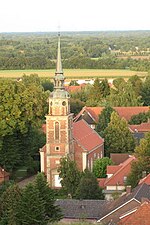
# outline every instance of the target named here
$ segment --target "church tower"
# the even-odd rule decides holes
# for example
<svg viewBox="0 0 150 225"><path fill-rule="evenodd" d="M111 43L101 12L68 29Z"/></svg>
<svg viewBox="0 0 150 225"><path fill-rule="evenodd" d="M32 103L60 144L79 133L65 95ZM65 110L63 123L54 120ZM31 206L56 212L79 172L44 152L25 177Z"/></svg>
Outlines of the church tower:
<svg viewBox="0 0 150 225"><path fill-rule="evenodd" d="M56 171L59 166L61 158L68 155L74 160L74 149L72 132L73 122L73 114L70 113L70 99L69 92L65 91L64 84L65 79L63 73L61 58L60 39L60 34L58 34L58 48L57 57L56 70L54 78L54 91L50 95L48 100L49 104L49 111L46 117L46 143L44 152L41 151L41 170L46 173L48 183L52 188L56 188L60 187L59 173Z"/></svg>

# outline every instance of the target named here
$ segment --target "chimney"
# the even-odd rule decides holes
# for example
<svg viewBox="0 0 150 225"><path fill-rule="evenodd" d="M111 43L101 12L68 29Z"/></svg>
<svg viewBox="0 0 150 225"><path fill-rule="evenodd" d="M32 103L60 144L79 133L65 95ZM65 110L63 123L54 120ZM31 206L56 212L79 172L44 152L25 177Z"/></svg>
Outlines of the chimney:
<svg viewBox="0 0 150 225"><path fill-rule="evenodd" d="M131 186L126 186L126 194L130 194L131 192Z"/></svg>

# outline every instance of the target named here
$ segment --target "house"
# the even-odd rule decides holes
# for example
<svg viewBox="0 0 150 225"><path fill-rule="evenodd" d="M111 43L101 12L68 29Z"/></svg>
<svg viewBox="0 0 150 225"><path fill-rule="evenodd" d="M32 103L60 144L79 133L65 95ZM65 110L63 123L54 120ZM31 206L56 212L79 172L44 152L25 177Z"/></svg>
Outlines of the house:
<svg viewBox="0 0 150 225"><path fill-rule="evenodd" d="M143 203L138 207L137 207L130 211L120 216L120 222L119 220L118 225L136 225L134 224L141 225L150 225L150 202L146 201Z"/></svg>
<svg viewBox="0 0 150 225"><path fill-rule="evenodd" d="M150 200L150 186L144 183L144 184L139 185L135 188L134 188L132 192L128 192L116 200L115 201L111 201L108 205L107 203L107 208L105 209L103 214L99 220L97 221L98 223L107 225L110 224L117 224L119 221L122 215L140 206L143 199L147 199ZM137 222L136 224L138 224Z"/></svg>
<svg viewBox="0 0 150 225"><path fill-rule="evenodd" d="M150 132L150 122L146 122L148 123L143 123L136 125L129 125L129 129L133 135L136 140L137 140L137 144L139 143L140 139L144 138L145 134L148 132Z"/></svg>
<svg viewBox="0 0 150 225"><path fill-rule="evenodd" d="M87 85L85 84L80 84L82 85L74 86L65 86L65 90L70 93L72 93L77 92L83 90L81 89Z"/></svg>
<svg viewBox="0 0 150 225"><path fill-rule="evenodd" d="M74 121L79 121L77 120L84 119L93 129L95 128L95 124L98 123L99 116L103 110L105 108L103 107L89 107L85 106L74 119ZM139 106L135 107L113 107L121 118L125 118L128 122L134 114L135 115L136 115L143 112L147 113L150 109L148 106Z"/></svg>
<svg viewBox="0 0 150 225"><path fill-rule="evenodd" d="M0 184L4 183L4 182L9 180L9 173L5 171L1 166L0 168Z"/></svg>
<svg viewBox="0 0 150 225"><path fill-rule="evenodd" d="M82 171L87 168L92 171L94 159L101 158L104 156L104 139L99 136L97 132L90 127L84 120L80 120L80 121L73 123L73 130L74 148L75 160L77 164L79 169Z"/></svg>
<svg viewBox="0 0 150 225"><path fill-rule="evenodd" d="M59 199L56 201L56 205L58 205L62 211L63 217L62 221L66 223L67 222L77 221L81 220L82 221L84 220L92 222L92 221L95 222L102 216L107 207L108 202L105 200L84 200L66 199Z"/></svg>
<svg viewBox="0 0 150 225"><path fill-rule="evenodd" d="M105 197L108 201L109 200L113 199L113 195L118 194L122 194L122 192L124 192L126 188L126 180L129 173L130 173L131 167L132 162L136 160L137 159L133 156L128 156L130 157L123 162L118 165L111 165L107 166L107 178L103 178L98 180L99 182L99 186L103 188L104 188L104 191Z"/></svg>

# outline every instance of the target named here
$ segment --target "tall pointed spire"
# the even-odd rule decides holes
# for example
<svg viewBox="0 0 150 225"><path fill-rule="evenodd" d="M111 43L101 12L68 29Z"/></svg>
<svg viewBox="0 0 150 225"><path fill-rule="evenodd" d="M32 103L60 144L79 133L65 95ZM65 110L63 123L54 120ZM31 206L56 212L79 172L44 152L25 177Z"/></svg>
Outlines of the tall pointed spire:
<svg viewBox="0 0 150 225"><path fill-rule="evenodd" d="M56 70L54 80L54 89L57 90L63 90L64 88L64 81L65 79L63 73L61 58L61 54L60 43L60 31L58 34L58 46L57 55Z"/></svg>
<svg viewBox="0 0 150 225"><path fill-rule="evenodd" d="M58 44L57 57L56 71L55 73L56 75L59 74L63 74L62 66L61 57L60 41L60 31L58 34Z"/></svg>

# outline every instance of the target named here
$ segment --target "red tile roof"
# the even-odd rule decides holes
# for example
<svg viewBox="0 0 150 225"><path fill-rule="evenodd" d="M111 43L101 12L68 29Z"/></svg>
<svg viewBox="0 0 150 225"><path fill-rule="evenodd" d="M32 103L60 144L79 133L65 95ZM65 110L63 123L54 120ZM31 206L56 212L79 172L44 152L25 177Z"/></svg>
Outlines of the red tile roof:
<svg viewBox="0 0 150 225"><path fill-rule="evenodd" d="M135 160L137 159L133 156L129 156L131 157L126 160L126 161L119 165L120 167L120 169L117 165L116 167L118 168L117 172L112 175L111 177L106 180L105 185L106 186L115 186L117 184L120 186L124 186L124 177L125 177L130 173L131 167L131 163ZM111 174L111 171L108 172Z"/></svg>
<svg viewBox="0 0 150 225"><path fill-rule="evenodd" d="M146 122L148 123L142 123L138 125L129 125L129 127L131 131L131 132L135 133L133 132L149 132L150 130L150 122Z"/></svg>
<svg viewBox="0 0 150 225"><path fill-rule="evenodd" d="M130 155L126 153L111 153L110 156L111 159L115 165L120 165L118 164L122 163L130 157Z"/></svg>
<svg viewBox="0 0 150 225"><path fill-rule="evenodd" d="M80 120L80 121L73 123L73 135L74 139L78 142L78 144L82 146L85 150L90 151L95 148L103 144L104 142L104 140L98 135L96 131L91 128L84 120Z"/></svg>
<svg viewBox="0 0 150 225"><path fill-rule="evenodd" d="M87 84L80 84L82 85L74 86L65 86L65 90L69 92L73 92L80 91L82 88L83 87Z"/></svg>
<svg viewBox="0 0 150 225"><path fill-rule="evenodd" d="M124 117L128 122L134 114L135 115L136 115L140 113L147 112L150 110L150 108L147 106L140 106L138 107L114 107L114 108L118 113L121 118Z"/></svg>
<svg viewBox="0 0 150 225"><path fill-rule="evenodd" d="M136 107L113 107L117 112L122 119L122 117L125 118L128 122L134 114L135 115L136 115L140 113L147 112L150 110L150 107L146 106L138 106ZM91 115L95 122L99 122L98 121L99 116L104 108L105 107L87 107L85 106L75 118L75 122L80 116L85 111L86 111Z"/></svg>
<svg viewBox="0 0 150 225"><path fill-rule="evenodd" d="M107 174L114 174L123 166L119 165L115 166L117 165L109 165L111 166L107 166Z"/></svg>
<svg viewBox="0 0 150 225"><path fill-rule="evenodd" d="M148 175L140 180L139 183L140 184L146 183L146 184L150 185L150 174L148 174Z"/></svg>
<svg viewBox="0 0 150 225"><path fill-rule="evenodd" d="M119 225L136 225L134 224L139 225L150 225L150 204L149 202L145 202L139 206L137 210L136 209L131 212L130 214L130 212L125 215L123 217L119 217L121 218L118 224Z"/></svg>

